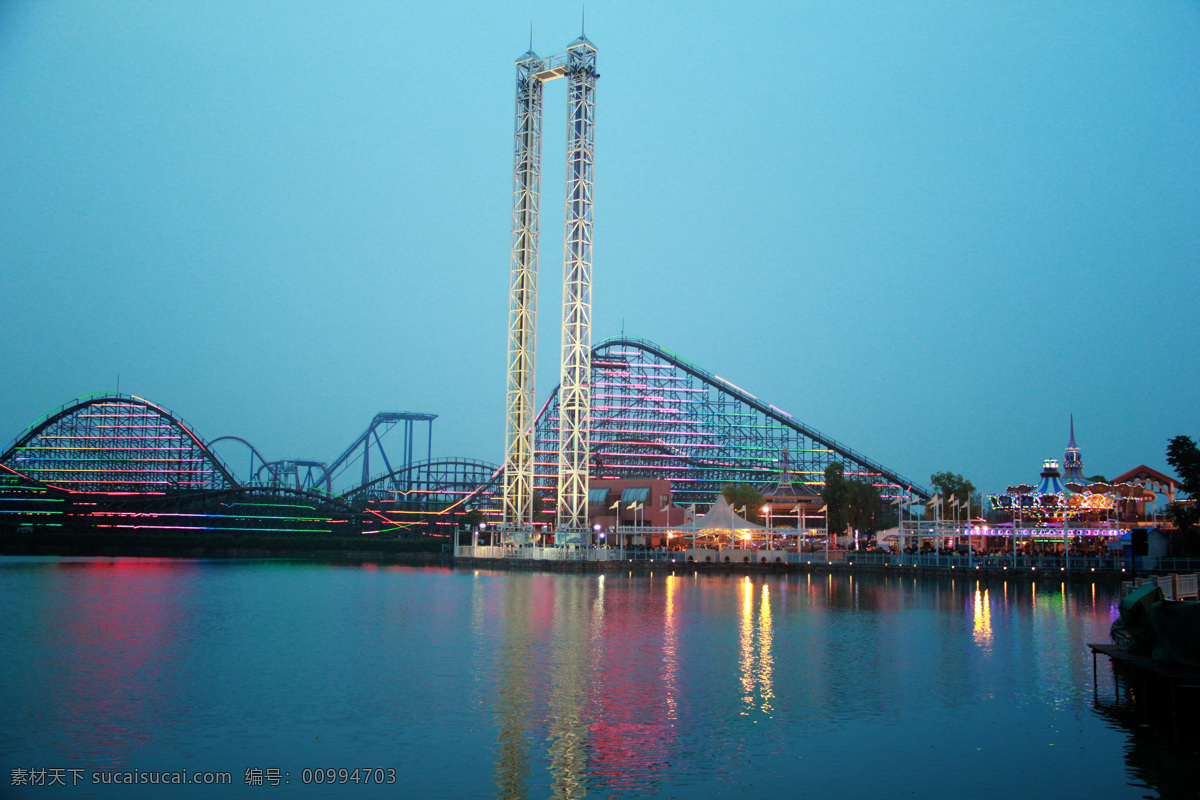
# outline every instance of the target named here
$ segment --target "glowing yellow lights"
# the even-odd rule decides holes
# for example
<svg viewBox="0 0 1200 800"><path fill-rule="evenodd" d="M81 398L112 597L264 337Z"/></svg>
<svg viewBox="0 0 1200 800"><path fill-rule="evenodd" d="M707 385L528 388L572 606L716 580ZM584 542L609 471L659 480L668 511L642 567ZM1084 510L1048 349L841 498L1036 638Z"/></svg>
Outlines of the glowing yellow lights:
<svg viewBox="0 0 1200 800"><path fill-rule="evenodd" d="M753 670L753 596L748 575L742 583L742 594L741 613L739 621L739 658L740 686L743 702L746 707L747 711L753 708L754 681Z"/></svg>
<svg viewBox="0 0 1200 800"><path fill-rule="evenodd" d="M988 594L987 590L981 591L977 588L974 594L973 638L976 644L985 649L990 649L993 635Z"/></svg>
<svg viewBox="0 0 1200 800"><path fill-rule="evenodd" d="M714 375L714 377L731 387L744 394L748 396L757 400L758 398L748 392L725 379L719 376Z"/></svg>
<svg viewBox="0 0 1200 800"><path fill-rule="evenodd" d="M739 684L743 706L742 716L746 716L757 710L769 716L773 711L773 625L768 584L763 584L758 619L755 620L754 597L755 593L750 577L746 576L741 585L742 599L739 626Z"/></svg>

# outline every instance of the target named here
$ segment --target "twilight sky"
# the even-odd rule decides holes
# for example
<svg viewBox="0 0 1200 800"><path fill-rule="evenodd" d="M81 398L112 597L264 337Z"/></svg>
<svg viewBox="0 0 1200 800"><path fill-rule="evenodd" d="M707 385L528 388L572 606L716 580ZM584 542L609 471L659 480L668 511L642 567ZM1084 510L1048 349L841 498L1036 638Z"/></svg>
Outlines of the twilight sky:
<svg viewBox="0 0 1200 800"><path fill-rule="evenodd" d="M1200 8L1196 2L587 2L587 35L598 48L593 342L624 332L655 341L921 484L936 470L959 471L987 492L1036 478L1043 458L1062 456L1072 412L1087 472L1113 476L1142 462L1164 471L1169 437L1200 434ZM380 409L436 412L433 453L500 461L503 449L515 59L532 43L542 57L562 52L580 30L580 4L254 0L76 2L0 0L0 291L6 334L0 354L0 444L69 399L118 387L173 409L207 439L239 434L270 458L334 459ZM558 380L566 83L546 85L538 354L538 405Z"/></svg>

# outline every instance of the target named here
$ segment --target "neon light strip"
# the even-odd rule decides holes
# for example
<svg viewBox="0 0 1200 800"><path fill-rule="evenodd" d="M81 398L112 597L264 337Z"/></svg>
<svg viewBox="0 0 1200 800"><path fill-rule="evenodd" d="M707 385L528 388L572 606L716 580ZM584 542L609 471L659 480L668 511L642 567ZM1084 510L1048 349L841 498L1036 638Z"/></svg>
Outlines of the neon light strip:
<svg viewBox="0 0 1200 800"><path fill-rule="evenodd" d="M303 529L275 528L256 528L213 526L178 526L156 525L143 525L95 524L94 527L99 528L141 530L173 530L196 531L244 532L261 533L294 533L315 534L319 533L332 534L332 529L319 528ZM296 546L301 546L303 542L298 542Z"/></svg>
<svg viewBox="0 0 1200 800"><path fill-rule="evenodd" d="M226 508L253 507L288 508L295 508L304 509L316 512L316 506L305 504L264 503L254 503L238 502L227 505Z"/></svg>
<svg viewBox="0 0 1200 800"><path fill-rule="evenodd" d="M69 418L84 419L161 419L162 415L151 413L104 414L88 413L78 413L73 415ZM131 408L134 406L127 406Z"/></svg>
<svg viewBox="0 0 1200 800"><path fill-rule="evenodd" d="M638 418L619 416L602 417L594 416L592 418L593 422L598 421L642 422L661 424L668 421L648 418ZM710 426L712 423L697 420L671 419L668 424L675 425L687 425Z"/></svg>
<svg viewBox="0 0 1200 800"><path fill-rule="evenodd" d="M315 523L330 523L332 519L324 517L299 517L264 515L232 514L227 515L219 514L194 514L162 512L120 512L94 511L83 516L106 518L110 517L140 519L175 518L213 518L247 520L285 520L292 523L310 522Z"/></svg>
<svg viewBox="0 0 1200 800"><path fill-rule="evenodd" d="M700 401L686 398L671 398L664 395L615 394L611 393L597 393L592 396L598 399L612 400L613 399L624 399L645 400L653 402L672 403L683 405L699 406L704 404Z"/></svg>
<svg viewBox="0 0 1200 800"><path fill-rule="evenodd" d="M58 447L26 448L22 449L43 450L53 451L49 459L58 460L66 460L74 458L73 453L98 452L171 452L182 448L160 447L84 447L76 446L74 447ZM183 461L183 458L175 459L157 459L163 461ZM118 459L114 458L109 460L144 460L142 459ZM195 462L198 459L187 459ZM105 459L89 459L93 460L107 460ZM50 460L45 458L36 460ZM80 456L79 460L84 460Z"/></svg>
<svg viewBox="0 0 1200 800"><path fill-rule="evenodd" d="M674 365L654 363L643 361L632 362L608 361L592 360L593 366L603 366L619 368L626 368L635 367L641 369L651 369L674 370Z"/></svg>
<svg viewBox="0 0 1200 800"><path fill-rule="evenodd" d="M674 394L678 393L691 394L708 394L708 389L697 389L679 386L654 386L649 389L655 391ZM635 394L625 395L610 395L606 393L597 393L596 396L618 396L635 398L643 396ZM606 384L618 389L625 388L634 388L625 383L616 383L612 384ZM702 400L698 399L690 402L705 402Z"/></svg>
<svg viewBox="0 0 1200 800"><path fill-rule="evenodd" d="M705 470L725 472L731 471L754 472L765 472L766 470L762 468L746 467L741 465L731 464L725 464L713 462L715 466L705 466L701 467L695 466L688 468L695 470ZM650 469L663 471L674 470L678 470L679 466L664 466L624 464L606 464L604 469Z"/></svg>
<svg viewBox="0 0 1200 800"><path fill-rule="evenodd" d="M659 453L649 453L605 451L602 453L597 453L597 455L606 455L635 458L652 458L682 460L688 460L692 458L687 455L678 455Z"/></svg>
<svg viewBox="0 0 1200 800"><path fill-rule="evenodd" d="M635 389L658 390L674 390L669 387L655 386L645 383L611 382L595 382L592 386L605 387L611 387ZM677 391L686 391L684 388Z"/></svg>
<svg viewBox="0 0 1200 800"><path fill-rule="evenodd" d="M120 425L109 425L100 424L93 426L97 429L122 429L126 430L139 429L164 429L173 430L175 426L162 424L152 425L132 425L128 424Z"/></svg>
<svg viewBox="0 0 1200 800"><path fill-rule="evenodd" d="M715 375L714 376L716 379L721 381L731 387L756 400L760 399L740 387L719 376Z"/></svg>
<svg viewBox="0 0 1200 800"><path fill-rule="evenodd" d="M207 459L201 458L157 458L135 457L89 457L73 454L77 451L68 451L73 455L29 457L31 456L20 457L15 460L26 462L57 462L61 461L113 463L140 462L174 464L208 463Z"/></svg>
<svg viewBox="0 0 1200 800"><path fill-rule="evenodd" d="M684 376L668 375L649 375L620 370L602 370L594 370L601 375L611 378L619 378L624 377L668 381L684 381L688 379Z"/></svg>
<svg viewBox="0 0 1200 800"><path fill-rule="evenodd" d="M721 437L726 435L718 432L710 432L687 430L674 430L667 432L669 435L675 437L694 436L707 437ZM622 429L605 426L591 429L593 433L625 433L644 434L648 432L644 429ZM557 442L558 438L552 439L539 439L539 441L552 441ZM548 429L551 431L558 431L557 427L552 426ZM638 420L633 420L625 419L621 421L633 422Z"/></svg>
<svg viewBox="0 0 1200 800"><path fill-rule="evenodd" d="M64 467L33 467L28 471L39 473L65 473L72 474L93 473L116 474L155 474L159 475L176 474L185 474L192 477L197 473L212 473L214 470L160 469L120 469L114 468L110 469L80 468L75 469Z"/></svg>
<svg viewBox="0 0 1200 800"><path fill-rule="evenodd" d="M89 485L94 484L134 484L160 486L169 483L175 483L178 485L201 486L209 486L213 481L180 481L176 482L172 481L122 480L99 480L95 479L77 480L65 480L61 479L56 481L56 484L70 484L74 485L83 484Z"/></svg>
<svg viewBox="0 0 1200 800"><path fill-rule="evenodd" d="M177 435L163 436L147 436L143 435L131 436L101 436L93 434L83 435L52 435L46 434L36 438L43 441L54 440L127 440L131 439L140 440L170 440L180 442L180 449L185 447L190 450L191 446L186 444L186 440ZM43 449L45 448L23 447L22 449Z"/></svg>

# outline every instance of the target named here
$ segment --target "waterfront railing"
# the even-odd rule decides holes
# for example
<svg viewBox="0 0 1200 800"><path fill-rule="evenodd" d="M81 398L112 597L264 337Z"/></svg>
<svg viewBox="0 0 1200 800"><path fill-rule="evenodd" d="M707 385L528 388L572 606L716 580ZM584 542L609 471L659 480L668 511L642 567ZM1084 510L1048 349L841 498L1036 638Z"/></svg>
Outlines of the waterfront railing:
<svg viewBox="0 0 1200 800"><path fill-rule="evenodd" d="M520 561L551 561L618 562L693 565L829 565L982 571L1073 572L1132 572L1131 566L1125 558L1076 556L1065 559L1060 556L965 555L949 554L899 554L846 550L806 552L759 549L707 549L667 550L646 548L592 547L550 547L506 545L488 546L458 546L456 552L457 557ZM1170 571L1165 563L1168 559L1159 559L1154 568L1160 571ZM1139 564L1139 572L1147 568Z"/></svg>

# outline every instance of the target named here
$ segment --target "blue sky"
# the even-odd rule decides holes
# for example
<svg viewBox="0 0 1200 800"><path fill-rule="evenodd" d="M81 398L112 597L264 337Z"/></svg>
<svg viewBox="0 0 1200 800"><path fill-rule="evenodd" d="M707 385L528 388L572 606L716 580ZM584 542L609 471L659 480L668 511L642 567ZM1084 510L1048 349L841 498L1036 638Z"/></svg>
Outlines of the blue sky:
<svg viewBox="0 0 1200 800"><path fill-rule="evenodd" d="M1061 457L1072 412L1087 471L1113 476L1142 462L1166 472L1165 445L1174 434L1200 435L1200 6L1193 2L645 3L589 1L586 33L599 49L593 341L624 332L656 341L920 483L940 469L961 473L989 492L1036 477L1042 458ZM242 435L271 458L333 459L381 409L435 412L434 454L502 458L515 62L532 40L539 55L559 53L580 33L579 5L457 2L5 2L0 5L0 263L7 334L1 354L0 440L7 441L48 410L83 394L120 388L172 408L206 437ZM538 403L558 380L565 86L546 86Z"/></svg>

